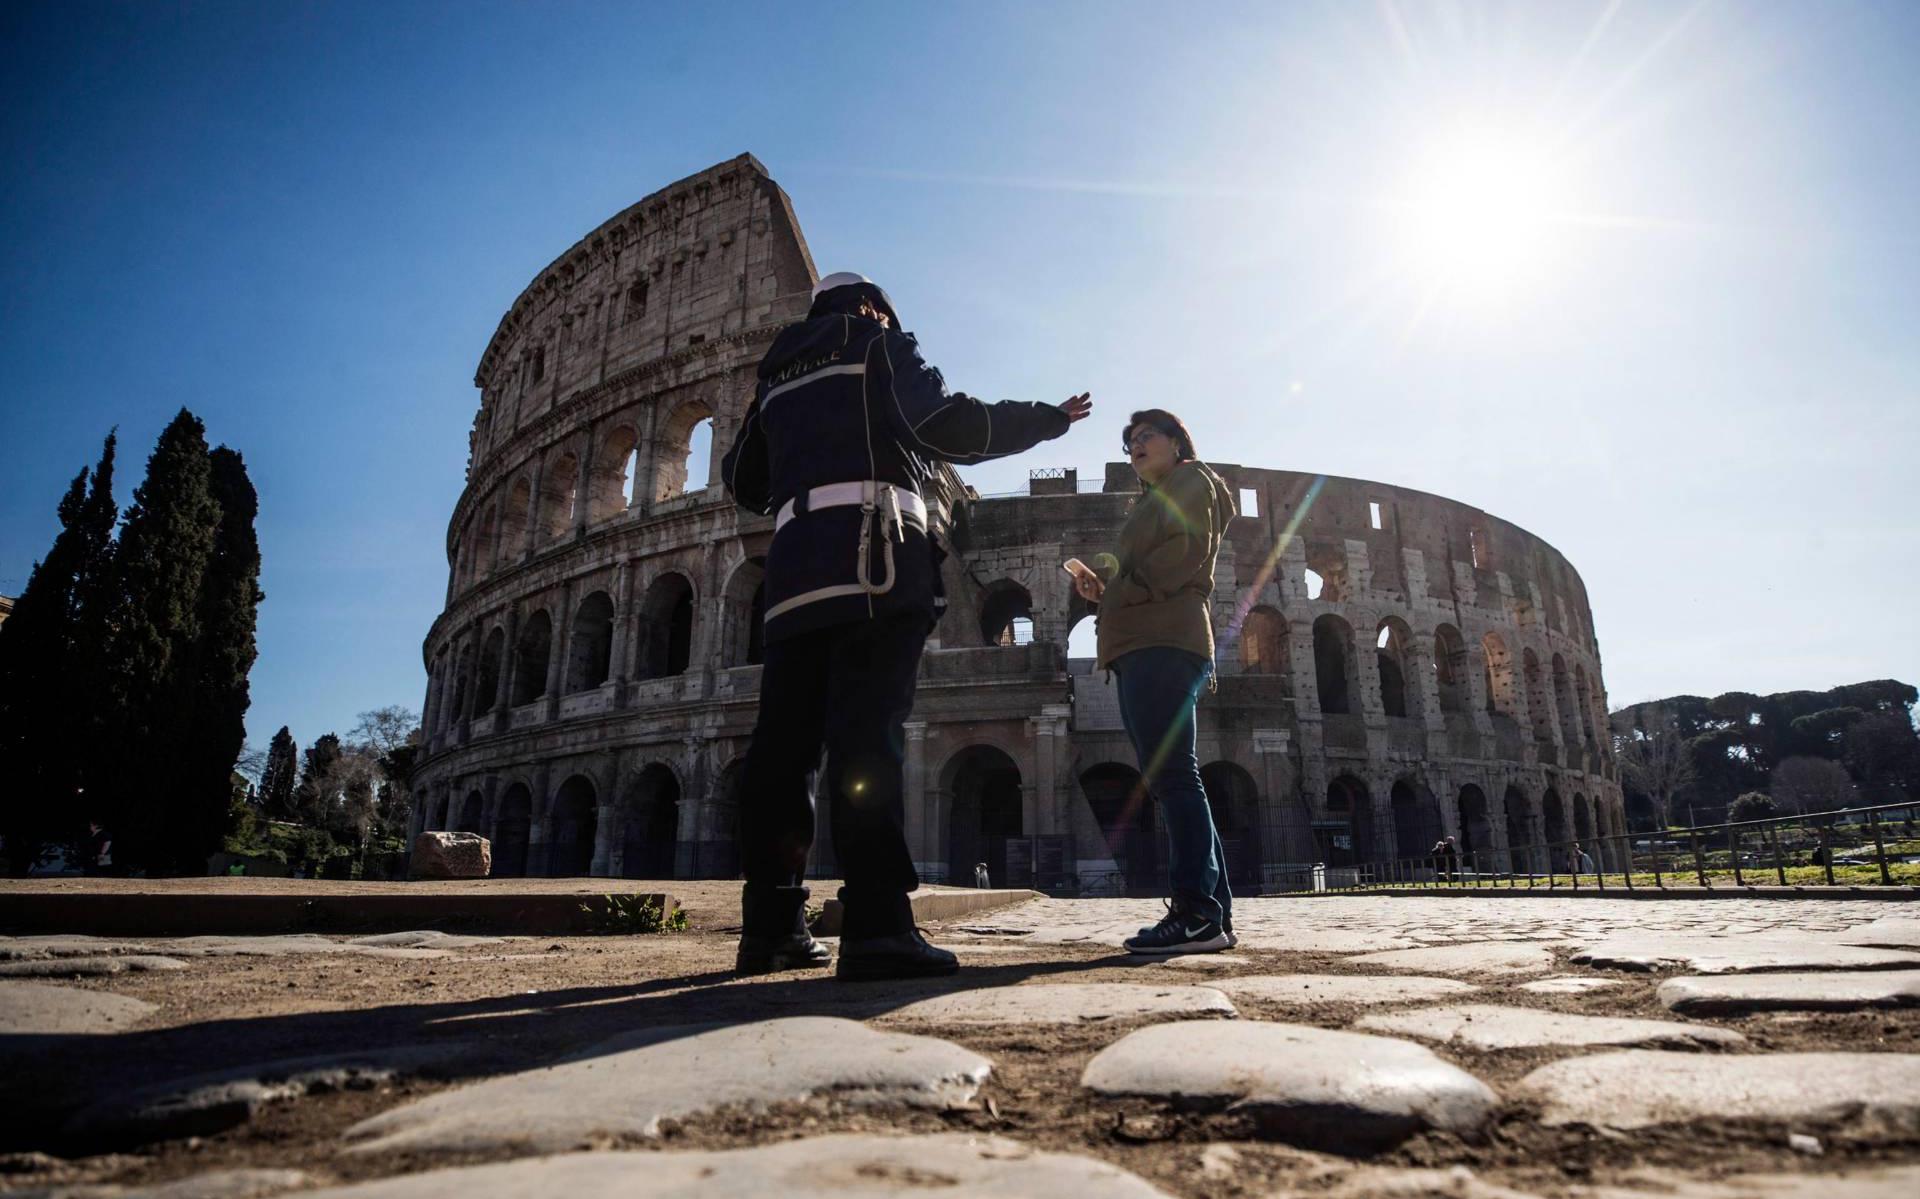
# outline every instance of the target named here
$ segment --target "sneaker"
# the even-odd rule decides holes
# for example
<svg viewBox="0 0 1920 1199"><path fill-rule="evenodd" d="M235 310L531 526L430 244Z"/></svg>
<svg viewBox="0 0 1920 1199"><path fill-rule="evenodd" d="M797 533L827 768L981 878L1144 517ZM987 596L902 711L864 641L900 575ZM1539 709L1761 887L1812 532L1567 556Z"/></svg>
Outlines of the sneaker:
<svg viewBox="0 0 1920 1199"><path fill-rule="evenodd" d="M1130 952L1144 954L1177 954L1215 952L1230 947L1233 943L1228 934L1220 925L1188 912L1182 904L1171 904L1168 914L1160 923L1127 940L1123 946Z"/></svg>
<svg viewBox="0 0 1920 1199"><path fill-rule="evenodd" d="M1237 946L1237 937L1234 933L1232 921L1230 914L1223 919L1222 928L1227 943L1226 947L1231 948Z"/></svg>

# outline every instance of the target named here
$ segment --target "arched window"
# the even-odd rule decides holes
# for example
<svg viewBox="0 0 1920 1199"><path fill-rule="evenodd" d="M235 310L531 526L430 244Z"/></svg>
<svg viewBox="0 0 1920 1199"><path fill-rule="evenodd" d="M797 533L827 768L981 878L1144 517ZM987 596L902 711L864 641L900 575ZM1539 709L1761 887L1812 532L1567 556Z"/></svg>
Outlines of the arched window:
<svg viewBox="0 0 1920 1199"><path fill-rule="evenodd" d="M981 608L980 630L983 644L1005 646L1030 643L1032 639L1032 600L1025 588L1008 580L1003 580L990 587Z"/></svg>
<svg viewBox="0 0 1920 1199"><path fill-rule="evenodd" d="M1503 639L1496 633L1489 632L1483 639L1482 646L1486 664L1486 708L1489 713L1511 716L1514 712L1516 683L1512 659Z"/></svg>
<svg viewBox="0 0 1920 1199"><path fill-rule="evenodd" d="M653 498L655 502L670 500L688 491L706 487L708 480L707 464L711 457L712 435L712 412L705 402L694 400L681 405L666 418L655 442L655 485ZM702 446L696 446L696 430L706 427L699 435ZM697 455L697 471L690 473L690 467Z"/></svg>
<svg viewBox="0 0 1920 1199"><path fill-rule="evenodd" d="M604 433L597 449L590 490L589 520L595 523L618 516L630 505L633 484L632 473L637 466L637 432L631 425L620 424Z"/></svg>
<svg viewBox="0 0 1920 1199"><path fill-rule="evenodd" d="M958 752L942 772L950 801L948 812L948 880L970 885L976 863L987 862L991 879L999 886L1007 882L1006 840L1024 835L1022 781L1017 764L1005 752L991 746L974 746Z"/></svg>
<svg viewBox="0 0 1920 1199"><path fill-rule="evenodd" d="M686 672L690 659L693 613L693 587L684 575L670 572L655 580L649 587L641 604L640 617L641 678L646 679L676 676Z"/></svg>
<svg viewBox="0 0 1920 1199"><path fill-rule="evenodd" d="M1353 776L1343 774L1332 780L1328 786L1325 821L1316 821L1314 835L1321 858L1328 866L1345 867L1372 860L1371 798L1365 783Z"/></svg>
<svg viewBox="0 0 1920 1199"><path fill-rule="evenodd" d="M458 817L452 831L480 834L484 798L478 790L469 793L461 804Z"/></svg>
<svg viewBox="0 0 1920 1199"><path fill-rule="evenodd" d="M454 695L448 723L450 728L456 726L466 713L466 705L473 680L474 646L469 642L460 649L456 657Z"/></svg>
<svg viewBox="0 0 1920 1199"><path fill-rule="evenodd" d="M1411 675L1412 638L1410 629L1398 617L1387 617L1380 622L1376 636L1376 658L1383 713L1389 717L1408 717L1413 707L1409 700L1407 681Z"/></svg>
<svg viewBox="0 0 1920 1199"><path fill-rule="evenodd" d="M725 591L728 624L722 650L722 660L726 666L733 667L761 664L764 658L764 640L765 574L764 559L756 557L739 564L729 579Z"/></svg>
<svg viewBox="0 0 1920 1199"><path fill-rule="evenodd" d="M556 794L549 820L549 834L547 840L547 874L551 877L586 877L591 875L597 829L597 792L592 782L584 776L577 775L568 779Z"/></svg>
<svg viewBox="0 0 1920 1199"><path fill-rule="evenodd" d="M1392 784L1390 800L1394 823L1396 858L1417 858L1430 852L1443 835L1438 803L1431 793L1411 780L1403 779Z"/></svg>
<svg viewBox="0 0 1920 1199"><path fill-rule="evenodd" d="M1446 713L1464 713L1468 711L1467 655L1464 642L1456 628L1449 624L1440 624L1435 631L1434 668L1441 712Z"/></svg>
<svg viewBox="0 0 1920 1199"><path fill-rule="evenodd" d="M628 792L621 816L622 830L621 840L622 854L620 876L632 879L666 879L674 877L681 788L677 777L669 767L653 762L641 770Z"/></svg>
<svg viewBox="0 0 1920 1199"><path fill-rule="evenodd" d="M1159 886L1163 840L1155 831L1154 806L1137 770L1130 765L1108 762L1094 765L1080 774L1080 788L1102 834L1105 848L1121 872L1124 890L1146 890Z"/></svg>
<svg viewBox="0 0 1920 1199"><path fill-rule="evenodd" d="M1535 652L1531 648L1523 650L1522 660L1530 722L1535 739L1541 742L1550 742L1552 738L1552 719L1546 696L1546 686L1541 665Z"/></svg>
<svg viewBox="0 0 1920 1199"><path fill-rule="evenodd" d="M1314 653L1319 706L1323 714L1347 714L1351 712L1350 697L1354 674L1353 637L1351 627L1340 616L1325 614L1316 619L1313 626Z"/></svg>
<svg viewBox="0 0 1920 1199"><path fill-rule="evenodd" d="M530 615L516 642L512 689L512 702L515 707L529 703L545 695L552 639L552 621L544 609Z"/></svg>
<svg viewBox="0 0 1920 1199"><path fill-rule="evenodd" d="M516 783L504 794L497 812L492 833L492 858L491 877L523 877L526 872L532 817L531 793L524 784Z"/></svg>
<svg viewBox="0 0 1920 1199"><path fill-rule="evenodd" d="M572 528L579 487L579 464L576 454L567 451L549 465L542 478L541 519L541 532L544 539L550 541L566 536Z"/></svg>
<svg viewBox="0 0 1920 1199"><path fill-rule="evenodd" d="M1281 676L1290 677L1290 648L1287 623L1283 615L1271 607L1262 605L1249 611L1240 631L1240 659L1243 673Z"/></svg>
<svg viewBox="0 0 1920 1199"><path fill-rule="evenodd" d="M1067 654L1069 660L1097 658L1097 620L1089 614L1083 612L1074 621L1068 635Z"/></svg>
<svg viewBox="0 0 1920 1199"><path fill-rule="evenodd" d="M507 562L517 561L524 551L528 518L531 504L531 486L524 476L514 480L508 491L506 500L501 513L498 543L499 560Z"/></svg>
<svg viewBox="0 0 1920 1199"><path fill-rule="evenodd" d="M487 713L493 711L498 698L500 674L504 664L505 635L504 630L495 626L486 637L480 657L478 671L478 691L475 704L476 713Z"/></svg>
<svg viewBox="0 0 1920 1199"><path fill-rule="evenodd" d="M1467 854L1489 854L1493 847L1491 825L1487 800L1483 791L1477 785L1467 784L1462 787L1458 798L1460 829L1459 847L1464 860Z"/></svg>
<svg viewBox="0 0 1920 1199"><path fill-rule="evenodd" d="M1261 883L1262 835L1258 789L1254 779L1244 768L1232 762L1217 761L1202 767L1201 775L1208 802L1225 854L1230 886L1236 894L1256 893Z"/></svg>
<svg viewBox="0 0 1920 1199"><path fill-rule="evenodd" d="M571 628L566 691L571 693L594 689L604 684L609 677L613 623L613 603L605 591L596 591L585 597L577 608Z"/></svg>

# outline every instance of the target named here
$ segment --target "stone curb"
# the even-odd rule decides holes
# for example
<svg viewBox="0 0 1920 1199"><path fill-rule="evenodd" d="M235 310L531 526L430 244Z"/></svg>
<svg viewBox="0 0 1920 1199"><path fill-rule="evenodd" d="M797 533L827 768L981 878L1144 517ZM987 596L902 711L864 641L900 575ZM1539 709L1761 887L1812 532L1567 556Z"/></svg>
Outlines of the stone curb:
<svg viewBox="0 0 1920 1199"><path fill-rule="evenodd" d="M918 890L910 897L915 922L921 924L952 919L977 912L1016 904L1033 899L1047 898L1042 893L1024 889L957 889L937 891ZM837 898L829 898L822 904L822 913L812 924L812 932L818 936L839 936L843 917L843 906Z"/></svg>
<svg viewBox="0 0 1920 1199"><path fill-rule="evenodd" d="M428 930L549 935L602 931L609 895L649 898L669 914L679 905L671 895L657 892L625 892L610 878L604 891L585 894L513 892L440 893L292 894L182 894L168 891L99 893L0 893L0 931L15 934L59 933L101 936L245 935L293 932L388 932Z"/></svg>
<svg viewBox="0 0 1920 1199"><path fill-rule="evenodd" d="M1631 890L1610 886L1605 890L1583 885L1578 891L1569 886L1508 889L1504 887L1420 888L1390 888L1319 892L1281 892L1285 898L1334 898L1345 896L1508 898L1566 898L1664 900L1769 898L1912 901L1920 900L1920 887L1906 885L1845 887L1745 886L1740 887L1690 888L1672 886L1661 888L1637 887Z"/></svg>

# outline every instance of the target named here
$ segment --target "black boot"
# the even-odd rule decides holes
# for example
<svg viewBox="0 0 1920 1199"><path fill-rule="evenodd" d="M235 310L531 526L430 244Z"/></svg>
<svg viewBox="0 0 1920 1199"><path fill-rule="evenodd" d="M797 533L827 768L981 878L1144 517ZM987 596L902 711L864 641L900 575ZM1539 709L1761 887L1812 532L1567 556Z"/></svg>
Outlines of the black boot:
<svg viewBox="0 0 1920 1199"><path fill-rule="evenodd" d="M836 978L851 981L932 977L953 974L959 966L956 955L928 944L914 924L910 902L905 894L851 895L843 888L844 918Z"/></svg>
<svg viewBox="0 0 1920 1199"><path fill-rule="evenodd" d="M788 970L826 967L832 958L829 950L814 940L806 928L805 905L811 892L799 886L771 887L747 883L743 889L743 922L735 969L738 975L756 975Z"/></svg>

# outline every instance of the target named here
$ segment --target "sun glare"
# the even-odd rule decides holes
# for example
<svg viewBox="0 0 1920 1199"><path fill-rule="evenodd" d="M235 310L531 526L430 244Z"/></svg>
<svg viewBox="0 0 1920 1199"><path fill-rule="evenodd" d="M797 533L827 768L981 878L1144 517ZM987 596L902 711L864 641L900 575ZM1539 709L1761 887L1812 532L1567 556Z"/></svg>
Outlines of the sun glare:
<svg viewBox="0 0 1920 1199"><path fill-rule="evenodd" d="M1401 256L1430 292L1485 302L1512 300L1538 279L1553 251L1554 215L1561 205L1560 184L1554 155L1523 138L1488 130L1472 130L1434 141L1414 163L1395 208L1400 218Z"/></svg>

